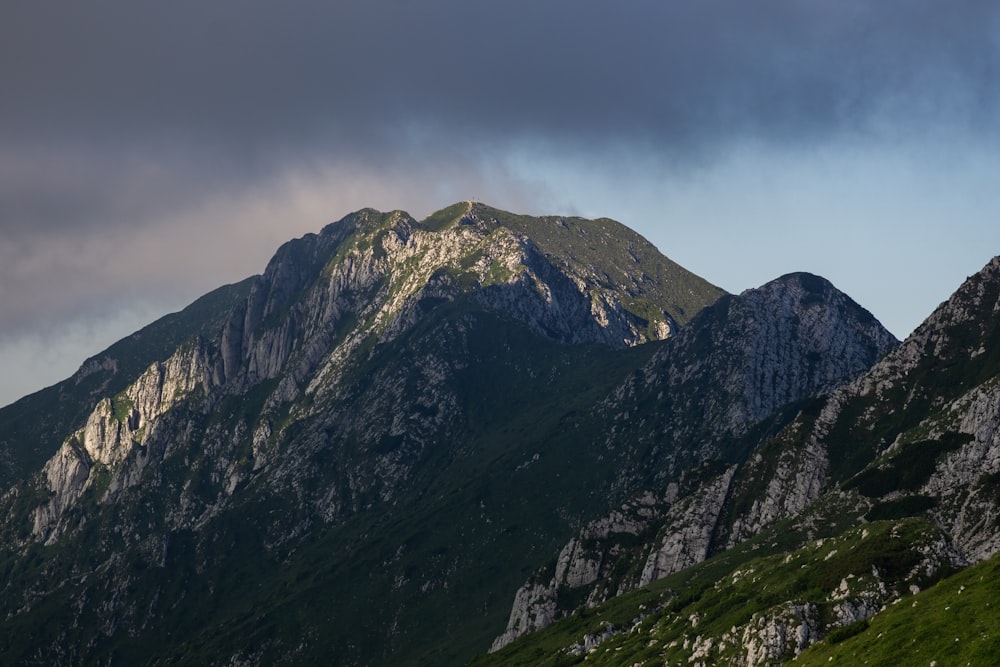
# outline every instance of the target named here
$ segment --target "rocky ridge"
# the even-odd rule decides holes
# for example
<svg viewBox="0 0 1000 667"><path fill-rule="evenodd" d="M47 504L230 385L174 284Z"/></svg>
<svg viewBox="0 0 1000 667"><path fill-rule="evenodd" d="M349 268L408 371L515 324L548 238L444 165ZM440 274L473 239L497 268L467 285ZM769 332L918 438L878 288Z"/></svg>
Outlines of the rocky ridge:
<svg viewBox="0 0 1000 667"><path fill-rule="evenodd" d="M31 538L51 544L69 527L60 522L68 508L76 502L85 489L95 484L103 484L100 501L123 488L137 484L143 468L149 461L147 443L154 438L161 417L197 387L205 388L210 378L202 349L192 346L179 352L163 363L155 363L122 393L99 402L83 427L71 435L42 469L41 476L49 496L47 502L34 509Z"/></svg>
<svg viewBox="0 0 1000 667"><path fill-rule="evenodd" d="M167 315L116 343L101 353L83 362L77 372L70 378L22 399L0 411L0 488L4 489L41 468L61 446L68 434L80 428L98 403L122 392L153 364L167 360L182 346L194 338L213 338L221 328L235 304L245 300L255 277L236 284L223 286L200 298L180 312Z"/></svg>
<svg viewBox="0 0 1000 667"><path fill-rule="evenodd" d="M351 357L369 341L385 344L415 325L425 309L470 293L478 305L524 323L538 334L565 343L595 342L619 348L647 341L649 323L624 308L613 291L593 284L592 277L610 272L613 265L579 267L561 258L557 269L528 237L500 224L491 208L467 203L452 207L453 220L430 229L401 212L361 211L321 231L283 245L223 327L218 343L202 343L155 364L117 397L100 400L82 429L68 437L43 470L50 501L36 511L32 537L51 540L60 516L98 476L110 475L109 492L128 485L147 459L141 456L124 466L132 451L155 430L159 417L197 385L205 391L207 412L219 401L275 382L262 407L265 417L279 413L308 393L313 404L321 407L342 398L343 369L358 362ZM428 442L445 426L441 421L458 400L440 386L448 363L440 358L423 364L425 407L439 414L436 423L416 425L392 408L407 400L398 385L381 405L370 406L363 431L341 435L363 439L387 433ZM272 419L261 419L253 434L253 471L260 471L273 453L267 444L276 441ZM248 475L244 466L221 450L215 453L232 465L218 470L228 493ZM628 252L622 260L637 267L632 293L642 295L642 284L651 282L635 254ZM676 323L665 309L650 331L668 335ZM386 494L402 472L387 472L381 485ZM398 461L384 460L377 468L399 468ZM310 419L310 411L298 409L297 420ZM608 239L592 232L598 243L608 244ZM392 414L394 422L373 429ZM338 337L346 321L355 325ZM271 480L284 485L280 473ZM585 236L587 226L575 222ZM698 288L712 295L706 283ZM566 226L566 218L551 223Z"/></svg>
<svg viewBox="0 0 1000 667"><path fill-rule="evenodd" d="M836 389L801 414L781 436L789 443L799 443L808 468L816 472L811 488L824 491L836 484L861 494L878 512L922 505L952 537L971 561L979 561L1000 549L1000 538L990 524L997 515L996 499L991 496L1000 463L997 438L1000 371L1000 258L995 258L971 277L899 346L861 377ZM775 516L794 516L798 502Z"/></svg>

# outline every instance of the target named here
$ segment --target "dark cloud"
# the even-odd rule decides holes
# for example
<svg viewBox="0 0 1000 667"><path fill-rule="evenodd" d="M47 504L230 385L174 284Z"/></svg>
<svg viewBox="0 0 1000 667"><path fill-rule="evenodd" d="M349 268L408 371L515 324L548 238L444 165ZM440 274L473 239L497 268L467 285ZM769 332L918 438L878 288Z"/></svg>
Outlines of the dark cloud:
<svg viewBox="0 0 1000 667"><path fill-rule="evenodd" d="M452 152L467 160L501 150L511 141L543 141L561 151L639 148L674 163L706 159L747 136L766 142L796 144L827 141L844 133L921 133L943 124L972 126L984 141L994 141L1000 102L1000 9L981 1L950 2L946 8L932 0L821 3L798 0L668 2L587 0L484 2L462 0L325 2L102 0L84 3L16 0L5 5L0 26L0 147L0 224L5 230L140 224L156 211L194 205L212 193L270 181L286 167L314 160L388 169L405 163L418 172L429 157Z"/></svg>
<svg viewBox="0 0 1000 667"><path fill-rule="evenodd" d="M967 117L997 110L997 11L991 3L914 1L821 3L790 0L763 2L697 2L517 1L501 3L431 0L427 2L168 2L104 2L80 3L20 2L6 8L0 38L6 99L0 114L7 140L89 142L221 151L252 164L281 152L312 149L368 152L398 143L405 128L420 124L484 139L516 132L577 140L645 141L663 149L692 149L750 131L798 140L835 132L885 111L934 115L961 97Z"/></svg>

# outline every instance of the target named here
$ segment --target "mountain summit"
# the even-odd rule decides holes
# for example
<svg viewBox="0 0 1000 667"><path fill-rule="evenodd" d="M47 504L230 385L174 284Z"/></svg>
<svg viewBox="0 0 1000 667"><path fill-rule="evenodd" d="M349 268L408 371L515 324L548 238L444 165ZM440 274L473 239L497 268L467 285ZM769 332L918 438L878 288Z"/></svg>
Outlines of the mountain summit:
<svg viewBox="0 0 1000 667"><path fill-rule="evenodd" d="M616 507L643 515L644 499L673 506L676 518L704 510L721 516L708 540L682 538L671 566L662 558L628 586L640 585L766 530L782 513L726 504L746 487L756 457L818 395L854 381L898 344L871 315L820 277L797 273L733 296L671 262L634 232L611 220L522 216L463 201L418 221L403 212L363 210L281 247L260 276L216 291L89 359L73 378L0 411L0 440L9 488L0 499L0 556L5 564L0 615L0 652L15 663L383 664L463 664L503 633L514 591L580 534L620 534L618 528L593 528ZM606 580L580 553L556 585L560 614L574 603L559 587ZM811 487L781 506L789 513L814 497ZM658 509L638 531L662 528Z"/></svg>

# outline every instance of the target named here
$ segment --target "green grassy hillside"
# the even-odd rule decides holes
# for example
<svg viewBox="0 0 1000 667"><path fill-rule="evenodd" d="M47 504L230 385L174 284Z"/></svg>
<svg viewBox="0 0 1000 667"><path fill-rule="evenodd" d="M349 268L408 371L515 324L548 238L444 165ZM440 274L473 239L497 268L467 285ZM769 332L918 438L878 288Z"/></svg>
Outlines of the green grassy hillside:
<svg viewBox="0 0 1000 667"><path fill-rule="evenodd" d="M922 519L872 523L845 531L838 536L806 540L806 533L790 522L705 562L592 609L582 609L547 629L528 635L495 654L475 659L476 667L492 665L568 665L582 663L597 665L686 665L701 659L707 665L730 665L746 659L751 641L765 627L783 628L781 647L766 664L781 664L795 657L794 632L803 625L810 633L838 640L856 632L872 637L866 621L844 622L839 610L863 602L892 605L892 592L905 596L897 606L901 609L922 598L910 596L910 586L925 588L952 571L948 564L929 560L925 554L943 539L939 530ZM989 570L977 574L981 595L1000 599ZM961 636L981 636L985 627L998 622L988 611L978 630ZM603 636L603 640L588 651L587 642ZM844 651L855 644L835 644L835 651ZM805 540L804 545L786 552L791 543ZM950 584L933 590L959 590ZM904 661L893 664L917 664Z"/></svg>
<svg viewBox="0 0 1000 667"><path fill-rule="evenodd" d="M817 667L829 665L869 665L873 667L894 667L900 665L934 665L938 666L995 667L1000 663L1000 554L989 560L964 570L939 582L932 587L912 597L904 599L877 614L855 635L841 639L835 635L811 647L796 659L795 666Z"/></svg>

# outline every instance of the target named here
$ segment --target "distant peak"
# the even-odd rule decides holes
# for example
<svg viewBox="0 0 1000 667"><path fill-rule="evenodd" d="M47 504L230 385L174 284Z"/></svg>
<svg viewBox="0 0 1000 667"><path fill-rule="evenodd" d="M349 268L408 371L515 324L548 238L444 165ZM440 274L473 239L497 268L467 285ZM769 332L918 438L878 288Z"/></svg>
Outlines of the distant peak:
<svg viewBox="0 0 1000 667"><path fill-rule="evenodd" d="M836 290L835 286L828 280L821 276L806 272L793 272L777 278L774 282L779 282L797 285L807 292L817 294L822 294L832 290Z"/></svg>
<svg viewBox="0 0 1000 667"><path fill-rule="evenodd" d="M992 258L983 268L980 273L984 275L1000 274L1000 254Z"/></svg>
<svg viewBox="0 0 1000 667"><path fill-rule="evenodd" d="M820 276L806 272L792 272L781 276L770 281L757 288L746 290L745 293L760 292L764 293L777 292L793 292L808 295L820 296L840 292L829 280Z"/></svg>
<svg viewBox="0 0 1000 667"><path fill-rule="evenodd" d="M470 216L475 206L474 202L470 200L466 200L452 204L448 206L433 212L424 218L419 222L420 226L431 231L439 231L449 227L466 217Z"/></svg>

